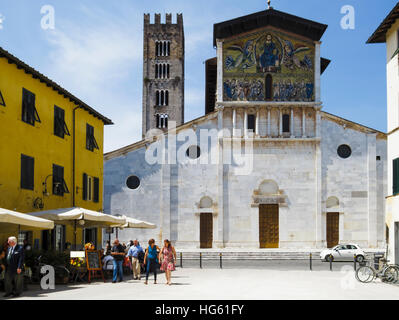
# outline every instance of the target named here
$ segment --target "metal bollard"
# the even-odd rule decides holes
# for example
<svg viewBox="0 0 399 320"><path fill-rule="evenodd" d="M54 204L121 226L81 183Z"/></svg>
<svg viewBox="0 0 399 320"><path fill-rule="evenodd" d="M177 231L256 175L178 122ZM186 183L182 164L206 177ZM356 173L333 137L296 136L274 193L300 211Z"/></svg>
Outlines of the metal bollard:
<svg viewBox="0 0 399 320"><path fill-rule="evenodd" d="M222 253L220 253L220 269L222 269Z"/></svg>
<svg viewBox="0 0 399 320"><path fill-rule="evenodd" d="M354 254L354 270L355 272L357 268L356 264L357 260L356 254Z"/></svg>
<svg viewBox="0 0 399 320"><path fill-rule="evenodd" d="M200 267L202 270L202 253L200 253Z"/></svg>
<svg viewBox="0 0 399 320"><path fill-rule="evenodd" d="M332 271L332 267L333 257L331 253L330 256L330 260L329 258L330 266L330 271Z"/></svg>
<svg viewBox="0 0 399 320"><path fill-rule="evenodd" d="M312 271L312 253L310 253L310 271Z"/></svg>
<svg viewBox="0 0 399 320"><path fill-rule="evenodd" d="M183 263L182 260L183 262L182 257L182 252L180 252L180 267L183 268Z"/></svg>

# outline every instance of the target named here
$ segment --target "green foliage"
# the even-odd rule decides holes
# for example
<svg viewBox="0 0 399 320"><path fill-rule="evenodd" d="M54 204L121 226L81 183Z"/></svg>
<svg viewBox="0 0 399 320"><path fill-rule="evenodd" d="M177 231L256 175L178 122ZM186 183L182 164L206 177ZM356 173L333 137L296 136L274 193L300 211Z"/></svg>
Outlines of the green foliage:
<svg viewBox="0 0 399 320"><path fill-rule="evenodd" d="M36 250L25 251L25 262L26 266L31 267L31 268L37 266L39 262L39 256L40 258L40 263L55 266L59 266L59 265L67 267L69 266L69 254L65 252L50 251Z"/></svg>

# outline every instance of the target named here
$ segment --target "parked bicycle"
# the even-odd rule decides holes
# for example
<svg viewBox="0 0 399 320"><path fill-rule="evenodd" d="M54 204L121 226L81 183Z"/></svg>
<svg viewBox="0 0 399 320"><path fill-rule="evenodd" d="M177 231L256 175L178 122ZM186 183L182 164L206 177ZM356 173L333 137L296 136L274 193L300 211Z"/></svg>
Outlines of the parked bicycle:
<svg viewBox="0 0 399 320"><path fill-rule="evenodd" d="M389 265L388 263L389 261L385 259L381 259L382 264L379 266L378 270L371 266L362 266L356 270L356 274L355 275L357 280L363 283L369 283L378 278L380 278L382 282L392 283L398 281L399 270L398 266L394 265Z"/></svg>

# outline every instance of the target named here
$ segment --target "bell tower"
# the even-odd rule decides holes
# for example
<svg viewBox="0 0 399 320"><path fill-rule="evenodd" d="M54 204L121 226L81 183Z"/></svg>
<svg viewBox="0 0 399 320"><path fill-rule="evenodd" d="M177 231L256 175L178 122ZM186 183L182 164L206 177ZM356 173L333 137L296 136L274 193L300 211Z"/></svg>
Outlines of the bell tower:
<svg viewBox="0 0 399 320"><path fill-rule="evenodd" d="M184 61L185 57L184 36L183 18L182 14L177 14L177 19L176 23L172 23L172 14L166 14L165 23L161 23L161 14L155 14L154 23L150 23L150 14L144 14L144 37L143 72L143 101L142 124L142 133L143 139L149 130L157 128L166 132L170 121L176 122L176 127L184 123Z"/></svg>

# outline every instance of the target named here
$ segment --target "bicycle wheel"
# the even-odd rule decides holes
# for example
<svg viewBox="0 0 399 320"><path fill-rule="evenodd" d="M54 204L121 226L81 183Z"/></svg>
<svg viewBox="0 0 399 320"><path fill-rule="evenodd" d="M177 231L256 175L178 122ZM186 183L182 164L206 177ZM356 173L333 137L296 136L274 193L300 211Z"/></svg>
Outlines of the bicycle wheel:
<svg viewBox="0 0 399 320"><path fill-rule="evenodd" d="M355 276L357 280L363 283L367 283L372 282L375 276L374 270L370 267L366 266L363 266L358 269L357 270Z"/></svg>
<svg viewBox="0 0 399 320"><path fill-rule="evenodd" d="M383 275L383 280L390 283L392 282L396 282L398 278L398 271L396 267L394 266L389 266L384 270Z"/></svg>

